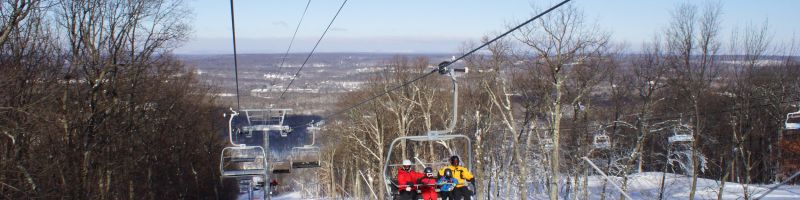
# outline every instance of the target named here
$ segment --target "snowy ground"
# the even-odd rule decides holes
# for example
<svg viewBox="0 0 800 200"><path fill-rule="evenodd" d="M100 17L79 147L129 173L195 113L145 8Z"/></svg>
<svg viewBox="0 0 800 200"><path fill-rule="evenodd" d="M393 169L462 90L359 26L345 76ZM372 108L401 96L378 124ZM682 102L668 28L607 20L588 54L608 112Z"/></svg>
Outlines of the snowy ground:
<svg viewBox="0 0 800 200"><path fill-rule="evenodd" d="M286 200L301 199L301 195L300 192L290 192L292 193L287 193L273 197L272 200Z"/></svg>
<svg viewBox="0 0 800 200"><path fill-rule="evenodd" d="M635 199L658 199L660 189L662 173L658 172L648 172L646 173L632 174L629 178L629 195ZM687 199L689 195L689 190L691 183L691 178L684 175L673 174L665 173L664 199ZM698 178L696 195L696 199L717 199L718 192L721 183L715 180L703 179ZM762 199L767 200L790 199L800 199L800 186L794 185L789 186L783 186L770 193ZM744 199L745 190L744 185L736 183L726 182L724 188L723 199ZM603 189L603 185L604 179L600 176L590 176L589 181L589 199L600 199ZM759 196L773 185L747 185L747 191L751 199ZM619 195L618 190L614 188L611 184L606 184L606 199L618 199ZM612 177L618 185L621 185L622 178L618 177ZM583 195L578 195L579 199Z"/></svg>
<svg viewBox="0 0 800 200"><path fill-rule="evenodd" d="M628 194L635 199L642 199L649 200L658 198L662 173L658 172L647 172L645 173L633 174L629 176L629 185ZM689 195L689 187L691 184L691 178L684 175L665 173L664 195L664 199L671 200L679 200L687 199ZM714 180L698 178L696 199L717 199L719 188L721 183ZM781 200L800 199L800 185L789 185L780 187L763 198L763 200ZM722 199L744 199L744 185L736 183L726 182ZM600 176L590 176L589 181L589 199L600 199L603 189L603 185L604 179ZM751 199L759 196L774 185L747 185L747 190ZM300 192L292 192L275 196L271 199L278 200L303 199ZM610 184L606 184L605 188L606 194L606 200L619 199L619 192ZM535 194L533 199L549 199L543 192L539 194ZM574 199L568 194L562 191L562 196L558 199ZM243 200L249 199L247 194L241 194L238 199ZM263 199L262 194L255 194L252 199ZM612 177L617 184L621 183L621 177ZM579 193L576 199L582 199L583 195Z"/></svg>
<svg viewBox="0 0 800 200"><path fill-rule="evenodd" d="M300 197L302 195L298 192L292 192L290 193L285 193L280 195L274 196L270 199L275 200L287 200L304 199ZM259 200L264 199L263 194L259 193L260 194L254 194L252 198L248 198L248 194L240 194L237 199L240 200L244 200L257 199Z"/></svg>

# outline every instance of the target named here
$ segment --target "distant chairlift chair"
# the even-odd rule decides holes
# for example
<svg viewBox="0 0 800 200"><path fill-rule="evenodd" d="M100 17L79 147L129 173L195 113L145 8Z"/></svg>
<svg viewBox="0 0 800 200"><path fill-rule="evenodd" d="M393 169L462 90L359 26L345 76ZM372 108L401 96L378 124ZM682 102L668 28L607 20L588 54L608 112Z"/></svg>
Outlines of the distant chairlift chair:
<svg viewBox="0 0 800 200"><path fill-rule="evenodd" d="M284 125L285 119L286 114L292 111L292 109L281 109L269 108L267 109L247 109L243 110L246 116L247 122L249 126L244 127L244 131L279 131L281 137L287 137L292 130L289 126Z"/></svg>
<svg viewBox="0 0 800 200"><path fill-rule="evenodd" d="M788 112L785 122L785 129L788 131L798 131L800 128L800 111L795 112L789 113Z"/></svg>
<svg viewBox="0 0 800 200"><path fill-rule="evenodd" d="M275 174L282 174L291 173L291 167L292 169L291 162L292 161L273 161L271 164L272 173Z"/></svg>
<svg viewBox="0 0 800 200"><path fill-rule="evenodd" d="M602 130L602 132L598 134L595 134L593 140L593 145L595 149L607 149L611 147L610 140L610 138L604 130Z"/></svg>
<svg viewBox="0 0 800 200"><path fill-rule="evenodd" d="M252 125L250 126L246 126L242 127L243 132L252 136L252 132L261 131L265 133L263 134L267 134L271 131L279 131L281 137L287 137L289 132L291 132L291 128L287 126L279 125Z"/></svg>
<svg viewBox="0 0 800 200"><path fill-rule="evenodd" d="M668 142L670 143L683 142L692 142L693 140L693 131L690 126L682 124L673 128L673 136L668 137Z"/></svg>
<svg viewBox="0 0 800 200"><path fill-rule="evenodd" d="M291 168L315 168L320 167L321 159L320 148L315 146L315 136L317 132L321 129L316 126L310 126L307 130L311 131L312 137L311 144L298 147L293 147L291 154Z"/></svg>
<svg viewBox="0 0 800 200"><path fill-rule="evenodd" d="M292 158L291 160L292 168L313 168L320 167L320 162L321 158L320 151L319 147L312 146L308 145L305 145L301 147L292 147Z"/></svg>

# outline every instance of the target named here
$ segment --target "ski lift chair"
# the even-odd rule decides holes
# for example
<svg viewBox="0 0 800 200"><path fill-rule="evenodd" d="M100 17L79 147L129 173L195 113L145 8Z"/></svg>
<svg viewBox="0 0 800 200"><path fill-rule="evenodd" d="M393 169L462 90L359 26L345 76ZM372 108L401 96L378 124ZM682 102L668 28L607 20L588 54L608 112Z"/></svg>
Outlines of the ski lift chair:
<svg viewBox="0 0 800 200"><path fill-rule="evenodd" d="M785 122L785 129L788 130L792 131L796 131L800 129L800 111L796 112L788 113Z"/></svg>
<svg viewBox="0 0 800 200"><path fill-rule="evenodd" d="M277 131L279 132L281 137L287 137L290 132L291 134L292 130L290 127L282 125L253 125L249 126L245 126L241 129L248 134L252 135L252 132L257 131L262 131L266 134L270 131Z"/></svg>
<svg viewBox="0 0 800 200"><path fill-rule="evenodd" d="M320 148L310 145L305 145L301 147L293 147L291 155L292 159L291 160L291 168L315 168L320 167L321 156L320 152Z"/></svg>
<svg viewBox="0 0 800 200"><path fill-rule="evenodd" d="M292 109L279 109L270 108L266 109L245 109L241 111L245 113L248 123L252 125L262 124L271 125L283 125L285 118L286 114L292 111Z"/></svg>
<svg viewBox="0 0 800 200"><path fill-rule="evenodd" d="M291 173L291 161L273 161L271 164L272 173L275 174L282 174Z"/></svg>
<svg viewBox="0 0 800 200"><path fill-rule="evenodd" d="M692 142L693 140L693 133L692 128L686 125L680 125L674 128L673 129L673 135L668 138L668 142L670 143L683 142Z"/></svg>
<svg viewBox="0 0 800 200"><path fill-rule="evenodd" d="M269 131L279 131L281 137L287 137L292 130L289 126L284 125L285 119L286 114L292 111L292 109L276 109L271 108L267 109L248 109L242 110L245 114L247 121L249 125L250 129L244 130Z"/></svg>
<svg viewBox="0 0 800 200"><path fill-rule="evenodd" d="M465 135L445 134L441 134L445 131L431 131L426 134L428 135L414 136L409 136L399 137L393 140L389 147L387 155L387 161L384 166L382 174L387 194L391 197L396 197L398 184L392 173L393 172L390 168L396 168L402 166L402 164L389 164L390 162L398 160L407 159L405 158L398 159L394 154L395 147L402 142L409 143L414 142L427 144L428 143L439 144L440 147L444 142L457 140L462 141L463 146L458 148L466 150L467 154L468 154L466 158L462 158L462 165L471 171L472 169L472 160L473 162L471 139ZM422 164L433 166L437 166L437 164L445 165L448 163L444 161L440 162L423 163L417 162L417 165ZM448 157L451 155L445 155Z"/></svg>
<svg viewBox="0 0 800 200"><path fill-rule="evenodd" d="M220 157L220 174L224 177L239 177L258 176L262 176L266 174L266 154L263 148L259 146L243 146L229 147L223 148Z"/></svg>
<svg viewBox="0 0 800 200"><path fill-rule="evenodd" d="M593 144L594 148L599 149L607 149L611 147L610 141L610 137L607 135L605 131L601 131L603 132L599 134L595 134L593 140Z"/></svg>
<svg viewBox="0 0 800 200"><path fill-rule="evenodd" d="M393 157L393 153L395 146L399 143L407 144L410 142L440 144L437 146L443 146L452 154L457 153L453 149L446 146L447 142L454 144L459 144L454 140L459 140L463 141L463 146L458 149L467 151L467 159L461 158L462 165L467 167L468 170L472 171L472 146L471 139L464 135L450 134L455 128L457 119L458 101L458 87L456 79L455 72L467 72L466 68L464 69L456 69L449 67L453 62L446 61L439 64L436 70L439 74L449 76L453 86L452 107L451 111L452 117L450 123L445 130L432 131L428 131L426 135L398 137L393 140L389 147L382 172L383 179L387 195L391 197L396 198L397 183L392 181L390 173L389 166L396 167L401 165L388 163L399 159Z"/></svg>
<svg viewBox="0 0 800 200"><path fill-rule="evenodd" d="M316 168L321 166L321 155L319 147L314 146L317 131L321 130L318 123L312 123L307 129L311 134L312 138L310 144L299 147L293 147L291 153L291 168Z"/></svg>
<svg viewBox="0 0 800 200"><path fill-rule="evenodd" d="M266 180L267 176L267 154L263 147L257 146L248 146L244 144L238 144L234 142L233 135L233 119L240 114L232 109L231 110L228 127L228 136L231 146L223 148L220 154L220 173L223 178L228 177L244 177L263 176Z"/></svg>

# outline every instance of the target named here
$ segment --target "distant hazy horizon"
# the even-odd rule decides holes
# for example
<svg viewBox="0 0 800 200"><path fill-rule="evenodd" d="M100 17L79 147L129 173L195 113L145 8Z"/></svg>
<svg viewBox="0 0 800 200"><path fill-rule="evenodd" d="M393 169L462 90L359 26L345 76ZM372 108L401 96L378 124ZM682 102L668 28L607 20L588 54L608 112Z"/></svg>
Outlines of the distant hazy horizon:
<svg viewBox="0 0 800 200"><path fill-rule="evenodd" d="M448 0L432 1L418 0L396 1L369 1L349 0L316 52L422 53L447 53L458 52L465 42L477 42L482 36L500 33L534 15L533 5L540 8L548 7L560 1L550 0L513 0L494 2L475 0ZM722 42L728 42L728 36L735 27L740 29L749 24L759 25L767 21L773 45L790 43L800 29L800 24L794 20L800 19L800 1L788 0L755 1L743 0L731 0L717 1L713 0L691 1L680 0L658 1L614 0L573 0L567 4L584 11L588 22L596 22L599 28L611 33L613 42L627 44L632 51L637 51L643 43L668 26L672 11L679 3L690 2L701 8L707 2L720 2L722 6ZM307 1L261 1L243 0L235 2L236 15L237 51L243 53L285 53ZM193 25L194 33L190 39L174 52L183 54L215 54L232 52L231 37L230 1L193 1L188 4L195 14ZM342 0L332 1L312 1L298 33L291 52L309 52L341 4Z"/></svg>
<svg viewBox="0 0 800 200"><path fill-rule="evenodd" d="M319 46L315 52L320 53L457 53L458 49L450 46L462 45L467 41L471 40L467 38L459 39L426 39L404 38L389 38L385 39L373 38L328 38ZM276 54L281 54L285 53L289 40L280 38L237 38L237 53ZM186 43L180 48L175 51L175 53L182 54L228 54L232 53L232 43L231 38L215 38L213 39L204 39ZM290 53L308 53L313 46L313 42L319 38L299 38L295 40L295 45Z"/></svg>

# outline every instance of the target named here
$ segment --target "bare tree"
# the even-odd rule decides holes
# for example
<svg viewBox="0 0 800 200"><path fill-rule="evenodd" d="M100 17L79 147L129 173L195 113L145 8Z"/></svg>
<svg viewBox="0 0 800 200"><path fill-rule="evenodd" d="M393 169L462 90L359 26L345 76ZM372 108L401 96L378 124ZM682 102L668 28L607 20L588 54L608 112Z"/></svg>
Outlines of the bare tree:
<svg viewBox="0 0 800 200"><path fill-rule="evenodd" d="M757 65L766 54L770 39L766 32L768 32L767 23L760 27L756 27L752 24L748 26L741 32L735 28L732 34L729 51L732 56L729 60L742 62L741 63L735 62L729 66L731 73L729 86L735 95L732 105L734 107L752 107L754 103L758 104L759 102L753 102L757 96L768 96L760 87L756 77L759 70L756 69ZM745 199L750 199L750 192L748 188L748 184L752 183L751 173L757 163L754 163L753 156L753 151L748 144L750 139L753 139L754 129L749 127L764 127L750 124L751 117L757 114L748 109L731 115L730 125L732 126L733 138L731 148L735 149L728 158L721 158L727 169L721 169L725 171L719 180L723 183L720 186L718 198L721 199L725 183L730 175L737 167L737 163L741 163L744 170L744 180L742 185ZM739 177L739 173L732 173L737 177ZM741 158L741 162L735 161Z"/></svg>
<svg viewBox="0 0 800 200"><path fill-rule="evenodd" d="M713 82L719 74L719 69L717 63L717 54L720 47L719 37L721 8L720 4L707 4L702 13L698 16L697 8L690 4L683 4L675 8L670 25L666 30L667 44L671 64L675 73L675 78L672 84L685 94L692 108L694 128L694 139L692 145L692 182L690 190L689 199L694 199L697 183L699 163L698 157L701 137L706 129L706 125L701 116L702 112L703 99L713 86Z"/></svg>
<svg viewBox="0 0 800 200"><path fill-rule="evenodd" d="M0 44L0 130L2 134L0 153L0 179L3 183L0 189L3 198L37 198L50 196L44 190L53 184L43 179L42 170L47 162L37 158L40 144L51 139L47 139L47 131L53 131L55 127L42 125L53 119L52 103L57 97L49 93L59 89L58 79L60 75L59 68L64 66L58 60L59 49L47 26L46 13L41 10L31 8L39 2L6 1L0 4L0 16L3 20ZM18 9L28 9L22 12Z"/></svg>
<svg viewBox="0 0 800 200"><path fill-rule="evenodd" d="M594 26L586 22L583 13L575 7L568 6L543 17L534 25L523 28L516 36L519 41L523 43L530 53L527 57L532 65L531 77L547 84L549 95L543 96L547 110L547 115L549 126L552 130L553 149L550 155L551 159L550 192L550 198L554 200L558 198L560 166L561 137L562 121L565 105L576 105L583 98L589 88L585 87L570 97L565 96L568 89L567 83L575 75L571 72L576 69L585 62L592 62L599 59L608 41L608 34L601 32Z"/></svg>
<svg viewBox="0 0 800 200"><path fill-rule="evenodd" d="M104 199L173 197L178 198L201 198L215 196L218 188L218 179L214 157L221 147L216 133L220 130L220 124L211 118L218 109L211 104L215 101L207 94L213 89L199 83L195 73L170 54L171 49L187 36L187 12L182 1L17 1L3 1L0 13L2 17L0 56L3 97L0 101L0 132L11 141L0 150L0 179L4 180L0 191L4 198L17 199L46 198ZM159 187L167 183L180 184L176 187Z"/></svg>
<svg viewBox="0 0 800 200"><path fill-rule="evenodd" d="M39 6L44 1L40 0L7 0L0 3L0 48L5 44L9 37L18 27L22 21L26 19L33 12L35 12L40 9Z"/></svg>
<svg viewBox="0 0 800 200"><path fill-rule="evenodd" d="M624 128L630 128L635 130L635 136L633 141L623 142L619 142L617 148L623 149L630 148L629 154L625 155L624 163L621 163L623 168L621 171L623 180L622 187L624 191L628 186L628 176L634 168L639 172L643 172L645 151L645 145L650 138L654 131L659 131L653 126L664 122L657 122L653 123L651 119L655 111L655 104L659 103L659 98L661 90L665 87L664 79L668 69L664 60L663 43L656 37L649 43L643 44L643 54L633 56L630 68L616 68L613 72L619 74L616 88L612 82L612 96L615 106L619 104L626 105L630 103L634 103L634 109L627 111L614 111L615 115L613 124L615 130L620 125L619 129ZM631 112L634 117L631 124L620 114ZM636 100L632 102L629 102L631 98ZM621 194L620 199L624 198Z"/></svg>

